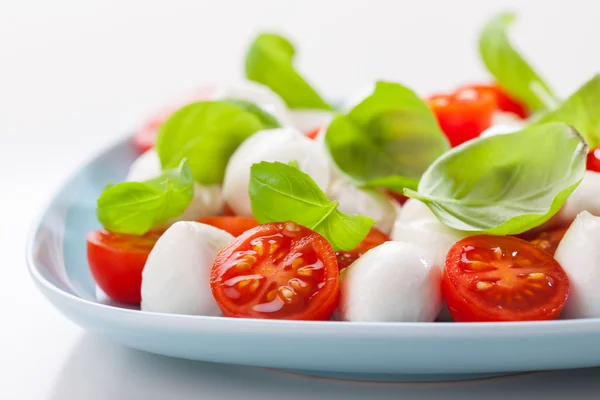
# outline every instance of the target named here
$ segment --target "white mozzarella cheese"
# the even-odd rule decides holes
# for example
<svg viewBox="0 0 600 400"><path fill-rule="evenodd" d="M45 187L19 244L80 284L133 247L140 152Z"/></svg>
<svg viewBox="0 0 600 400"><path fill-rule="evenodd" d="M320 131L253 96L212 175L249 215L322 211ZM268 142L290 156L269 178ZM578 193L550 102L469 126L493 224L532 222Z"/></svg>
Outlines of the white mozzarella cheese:
<svg viewBox="0 0 600 400"><path fill-rule="evenodd" d="M330 182L330 165L327 157L313 140L307 138L294 128L288 127L261 131L254 134L240 145L230 159L227 166L223 186L223 196L225 201L237 215L252 216L251 205L248 190L251 166L255 163L266 161L272 162L276 161L287 163L293 160L297 161L300 169L309 175L324 192L328 189Z"/></svg>
<svg viewBox="0 0 600 400"><path fill-rule="evenodd" d="M204 217L221 214L223 210L223 202L220 185L202 185L194 183L194 197L182 215L168 222L170 223L178 221L195 220ZM129 181L142 181L152 179L158 177L161 173L161 167L159 159L155 149L150 149L137 158L130 167L126 180Z"/></svg>
<svg viewBox="0 0 600 400"><path fill-rule="evenodd" d="M211 226L195 222L180 221L174 224L161 236L150 253L143 271L141 292L142 298L141 309L146 311L166 313L217 316L221 314L219 309L211 293L210 278L211 269L218 252L235 238L229 233Z"/></svg>
<svg viewBox="0 0 600 400"><path fill-rule="evenodd" d="M339 204L338 209L344 213L353 214L360 214L368 216L375 220L375 227L384 233L389 235L396 219L396 208L389 198L383 194L374 190L366 190L358 188L348 181L341 179L332 184L329 192L331 200L337 201Z"/></svg>
<svg viewBox="0 0 600 400"><path fill-rule="evenodd" d="M343 275L341 284L340 315L343 320L358 322L433 322L442 308L441 287L440 289L442 273L433 263L432 255L422 248L411 243L395 242L386 242L366 253L349 267Z"/></svg>
<svg viewBox="0 0 600 400"><path fill-rule="evenodd" d="M570 284L570 293L562 313L564 318L600 318L600 247L597 240L600 236L600 217L595 216L584 210L576 218L561 241L555 253L555 258L567 273Z"/></svg>

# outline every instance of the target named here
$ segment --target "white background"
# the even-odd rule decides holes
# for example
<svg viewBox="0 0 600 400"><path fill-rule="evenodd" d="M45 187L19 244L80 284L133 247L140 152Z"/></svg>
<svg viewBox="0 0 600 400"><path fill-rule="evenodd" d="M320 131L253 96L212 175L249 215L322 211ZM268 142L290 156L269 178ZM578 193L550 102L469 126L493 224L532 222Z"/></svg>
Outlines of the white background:
<svg viewBox="0 0 600 400"><path fill-rule="evenodd" d="M125 349L88 335L57 313L35 290L26 272L23 255L26 230L35 215L66 176L108 143L126 135L151 111L203 82L236 80L242 76L244 49L253 34L264 29L280 30L295 41L299 50L298 68L330 99L343 98L375 77L401 81L423 94L486 77L476 53L475 35L485 18L498 10L516 10L520 16L513 32L515 40L560 95L566 95L599 69L600 12L596 1L482 1L304 0L300 1L268 0L159 1L5 0L0 1L0 250L0 399L101 399L174 398L240 396L263 398L275 396L283 383L291 398L320 397L407 396L472 398L502 396L499 391L562 398L576 389L586 391L588 399L598 387L598 371L524 375L513 379L442 385L369 385L309 379L260 370L208 365L161 358Z"/></svg>

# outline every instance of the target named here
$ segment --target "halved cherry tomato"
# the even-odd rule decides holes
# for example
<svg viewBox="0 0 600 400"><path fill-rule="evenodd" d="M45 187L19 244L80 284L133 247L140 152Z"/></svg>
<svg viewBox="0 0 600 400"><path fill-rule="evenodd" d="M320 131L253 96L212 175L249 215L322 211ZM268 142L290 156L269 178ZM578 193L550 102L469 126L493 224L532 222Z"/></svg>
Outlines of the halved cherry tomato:
<svg viewBox="0 0 600 400"><path fill-rule="evenodd" d="M460 240L450 250L447 256L442 284L442 292L452 316L456 322L524 321L533 320L550 320L558 317L567 299L570 285L566 274L557 261L548 253L519 238L508 236L477 235Z"/></svg>
<svg viewBox="0 0 600 400"><path fill-rule="evenodd" d="M376 228L371 228L369 234L361 241L357 247L350 251L338 251L336 254L339 269L341 270L349 266L366 252L373 248L378 246L383 243L391 240L388 235L385 234Z"/></svg>
<svg viewBox="0 0 600 400"><path fill-rule="evenodd" d="M133 136L133 141L136 147L143 153L153 147L160 127L175 111L187 104L197 101L208 99L214 94L215 89L213 86L207 85L194 92L175 103L164 108L154 115L149 118L139 129Z"/></svg>
<svg viewBox="0 0 600 400"><path fill-rule="evenodd" d="M528 241L533 245L543 250L552 255L554 255L559 244L568 229L570 225L568 225L548 230L527 232L516 236L522 239Z"/></svg>
<svg viewBox="0 0 600 400"><path fill-rule="evenodd" d="M590 151L587 156L587 170L598 172L600 172L600 147L598 147L591 150Z"/></svg>
<svg viewBox="0 0 600 400"><path fill-rule="evenodd" d="M111 298L124 303L139 304L141 300L141 290L142 272L149 254L158 239L164 231L152 231L142 236L113 233L103 229L99 229L89 233L87 237L87 258L93 278L100 288Z"/></svg>
<svg viewBox="0 0 600 400"><path fill-rule="evenodd" d="M255 218L238 216L217 216L213 217L205 217L198 220L198 222L210 225L226 231L236 237L248 230L257 227L259 224Z"/></svg>
<svg viewBox="0 0 600 400"><path fill-rule="evenodd" d="M213 296L225 316L274 319L313 320L325 320L330 319L337 305L339 296L338 267L334 251L328 241L316 232L292 222L263 224L244 233L227 246L221 250L214 263L211 274L211 287Z"/></svg>
<svg viewBox="0 0 600 400"><path fill-rule="evenodd" d="M486 129L491 126L493 115L497 105L496 100L496 96L488 90L479 91L471 88L460 89L453 93L449 94L442 94L431 96L428 100L428 104L436 116L441 129L445 133L453 147L457 146L469 140L477 137Z"/></svg>
<svg viewBox="0 0 600 400"><path fill-rule="evenodd" d="M529 115L529 113L524 105L518 101L514 99L508 94L496 83L490 84L481 84L467 85L460 88L463 89L473 89L479 91L489 91L496 97L497 109L501 111L514 113L522 119L526 119Z"/></svg>
<svg viewBox="0 0 600 400"><path fill-rule="evenodd" d="M321 129L322 128L317 128L315 129L310 131L305 134L305 136L309 138L315 140L318 135Z"/></svg>

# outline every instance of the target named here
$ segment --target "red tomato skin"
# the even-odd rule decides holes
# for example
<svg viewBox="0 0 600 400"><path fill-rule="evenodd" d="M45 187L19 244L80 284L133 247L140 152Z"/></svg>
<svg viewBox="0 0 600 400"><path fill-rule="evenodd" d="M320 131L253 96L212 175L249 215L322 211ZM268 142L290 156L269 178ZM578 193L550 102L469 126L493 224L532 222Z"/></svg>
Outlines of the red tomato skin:
<svg viewBox="0 0 600 400"><path fill-rule="evenodd" d="M316 128L306 133L305 136L311 139L315 140L317 137L321 129L322 128Z"/></svg>
<svg viewBox="0 0 600 400"><path fill-rule="evenodd" d="M302 229L313 232L300 241L305 244L312 243L320 256L323 263L327 268L325 269L326 277L323 288L327 290L320 292L321 304L304 313L298 313L278 319L302 320L330 320L337 307L340 293L339 280L339 272L335 254L329 242L319 234L301 226ZM221 290L222 267L232 255L254 238L280 231L284 223L268 223L249 230L239 236L231 243L220 251L213 265L211 273L211 291L219 307L225 316L236 318L252 318L271 319L268 313L255 314L251 315L239 309L228 305Z"/></svg>
<svg viewBox="0 0 600 400"><path fill-rule="evenodd" d="M143 246L135 246L125 249L114 246L114 235L103 229L89 232L87 239L87 255L90 271L96 283L111 298L122 303L133 304L139 304L141 300L141 292L142 272L151 249L144 240ZM135 241L136 237L132 235L119 235ZM158 234L151 242L159 238Z"/></svg>
<svg viewBox="0 0 600 400"><path fill-rule="evenodd" d="M447 137L452 147L455 147L467 141L478 137L483 131L491 126L496 105L496 101L495 96L487 91L479 91L471 90L470 93L475 94L475 98L467 99L461 96L464 92L458 91L451 94L444 94L431 96L428 100L430 107L435 115L441 129Z"/></svg>
<svg viewBox="0 0 600 400"><path fill-rule="evenodd" d="M362 240L356 248L350 251L338 251L336 254L338 265L340 271L348 267L365 253L371 249L387 241L391 241L390 237L373 226L366 238Z"/></svg>
<svg viewBox="0 0 600 400"><path fill-rule="evenodd" d="M480 84L466 85L461 88L470 88L482 91L487 90L495 95L497 104L497 109L501 111L513 113L522 119L528 119L529 113L524 104L513 98L503 89L496 83L485 84Z"/></svg>
<svg viewBox="0 0 600 400"><path fill-rule="evenodd" d="M132 304L139 304L141 301L141 290L142 272L148 255L140 253L123 254L121 251L104 245L98 238L98 231L93 231L88 234L87 241L87 253L88 261L91 273L95 281L98 285L109 297L120 302Z"/></svg>
<svg viewBox="0 0 600 400"><path fill-rule="evenodd" d="M198 219L198 222L213 226L226 231L235 237L239 236L248 230L259 226L258 222L254 217L231 216L224 216L206 217Z"/></svg>
<svg viewBox="0 0 600 400"><path fill-rule="evenodd" d="M455 322L514 322L531 321L554 320L558 318L567 300L570 288L570 284L567 276L562 268L554 271L564 287L564 295L556 306L546 310L542 313L533 314L530 312L524 312L526 318L520 319L501 319L489 312L481 308L474 307L467 297L462 295L453 281L450 270L457 265L457 260L461 260L463 249L460 243L464 241L476 237L470 237L457 242L450 250L447 255L442 282L442 295L447 304L450 313ZM536 247L521 239L514 237L509 238L522 242L523 245L529 246L536 251L545 253L545 251ZM478 235L481 236L489 236L487 235Z"/></svg>
<svg viewBox="0 0 600 400"><path fill-rule="evenodd" d="M589 151L589 152L587 156L587 170L596 172L600 172L600 146Z"/></svg>

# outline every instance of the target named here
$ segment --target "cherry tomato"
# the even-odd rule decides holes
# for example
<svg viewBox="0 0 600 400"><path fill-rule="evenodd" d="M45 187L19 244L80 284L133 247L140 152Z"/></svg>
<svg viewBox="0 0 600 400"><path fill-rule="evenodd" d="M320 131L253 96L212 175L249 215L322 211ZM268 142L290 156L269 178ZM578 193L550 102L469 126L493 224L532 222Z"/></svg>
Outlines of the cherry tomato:
<svg viewBox="0 0 600 400"><path fill-rule="evenodd" d="M250 217L234 216L216 216L214 217L207 217L199 219L198 222L210 225L226 231L236 237L248 230L257 227L259 224L255 218Z"/></svg>
<svg viewBox="0 0 600 400"><path fill-rule="evenodd" d="M274 319L313 320L329 320L337 306L339 296L338 267L334 251L326 239L309 229L291 222L263 224L244 233L227 246L221 250L214 263L211 274L211 287L213 296L225 316Z"/></svg>
<svg viewBox="0 0 600 400"><path fill-rule="evenodd" d="M459 240L450 250L447 257L442 285L442 292L452 316L456 322L526 321L531 320L550 320L558 317L566 301L569 291L569 282L566 274L557 261L549 254L526 241L512 236L500 236L478 235Z"/></svg>
<svg viewBox="0 0 600 400"><path fill-rule="evenodd" d="M336 254L339 269L341 270L349 266L366 252L373 248L378 246L383 243L391 240L388 236L376 228L371 228L369 234L359 244L356 248L350 251L338 251Z"/></svg>
<svg viewBox="0 0 600 400"><path fill-rule="evenodd" d="M388 194L397 202L401 205L404 205L409 198L401 194L390 191L387 191Z"/></svg>
<svg viewBox="0 0 600 400"><path fill-rule="evenodd" d="M430 107L436 116L441 129L445 133L453 147L457 146L469 140L477 137L486 129L491 126L494 112L496 108L496 96L487 90L480 91L469 88L466 89L462 89L450 94L443 94L431 96L428 100Z"/></svg>
<svg viewBox="0 0 600 400"><path fill-rule="evenodd" d="M322 128L316 128L306 133L305 136L309 138L315 140L318 135L321 129Z"/></svg>
<svg viewBox="0 0 600 400"><path fill-rule="evenodd" d="M587 158L587 170L598 172L600 172L600 147L598 147L589 151Z"/></svg>
<svg viewBox="0 0 600 400"><path fill-rule="evenodd" d="M537 237L529 242L539 248L547 252L552 255L554 255L559 244L569 227L570 226L564 227L540 233Z"/></svg>
<svg viewBox="0 0 600 400"><path fill-rule="evenodd" d="M510 97L498 84L493 83L491 84L479 84L463 86L462 89L473 89L479 91L488 91L496 97L497 109L501 111L514 113L522 119L526 119L529 115L525 105Z"/></svg>
<svg viewBox="0 0 600 400"><path fill-rule="evenodd" d="M157 240L162 235L163 231L152 231L142 236L114 233L101 229L89 233L87 237L87 258L93 278L100 288L111 298L124 303L139 304L141 300L141 290L142 272L149 254Z"/></svg>
<svg viewBox="0 0 600 400"><path fill-rule="evenodd" d="M187 104L197 101L209 99L214 94L215 88L211 86L205 86L183 98L179 101L162 109L156 114L150 117L138 130L133 137L133 141L136 147L143 153L153 147L160 127L175 111Z"/></svg>

